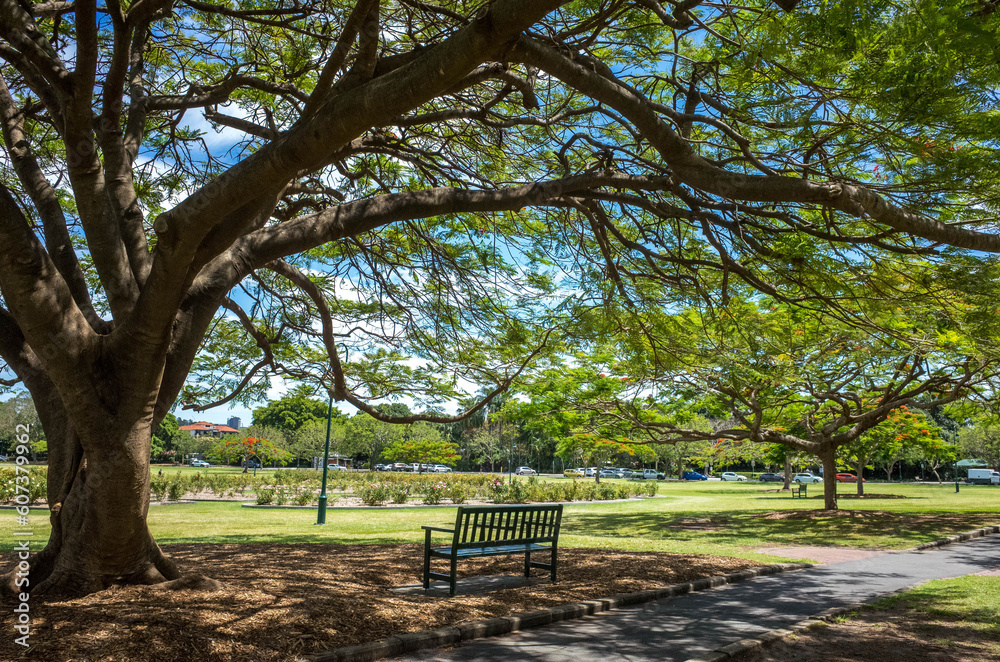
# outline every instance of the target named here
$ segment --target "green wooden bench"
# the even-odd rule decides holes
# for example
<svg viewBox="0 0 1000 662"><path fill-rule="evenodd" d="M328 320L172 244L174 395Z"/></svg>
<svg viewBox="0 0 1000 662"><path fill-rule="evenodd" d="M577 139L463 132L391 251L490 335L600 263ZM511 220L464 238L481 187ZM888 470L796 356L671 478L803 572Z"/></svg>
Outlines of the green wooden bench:
<svg viewBox="0 0 1000 662"><path fill-rule="evenodd" d="M425 537L423 587L428 590L431 579L449 581L451 597L455 595L457 563L459 559L484 556L524 554L524 573L527 578L532 567L550 570L553 583L557 576L557 545L563 505L468 506L458 506L455 527L451 529L424 525ZM452 534L451 546L433 547L431 541L432 532ZM450 560L450 573L431 572L431 558L442 558ZM531 560L532 552L549 552L551 561L545 563Z"/></svg>
<svg viewBox="0 0 1000 662"><path fill-rule="evenodd" d="M792 498L807 498L807 483L801 483L791 487L791 494Z"/></svg>

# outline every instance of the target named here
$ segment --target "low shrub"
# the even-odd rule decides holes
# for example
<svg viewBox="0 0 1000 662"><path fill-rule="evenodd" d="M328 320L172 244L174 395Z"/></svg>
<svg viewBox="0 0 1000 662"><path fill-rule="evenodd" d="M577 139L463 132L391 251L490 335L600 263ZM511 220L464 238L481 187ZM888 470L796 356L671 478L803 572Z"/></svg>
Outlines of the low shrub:
<svg viewBox="0 0 1000 662"><path fill-rule="evenodd" d="M464 504L469 495L470 488L461 483L448 483L446 497L455 504Z"/></svg>
<svg viewBox="0 0 1000 662"><path fill-rule="evenodd" d="M389 486L383 483L367 483L359 486L355 489L355 494L361 499L364 504L372 506L383 506L391 497Z"/></svg>
<svg viewBox="0 0 1000 662"><path fill-rule="evenodd" d="M150 484L150 489L153 496L156 501L162 502L165 498L168 491L169 483L168 479L161 477L156 477L151 479Z"/></svg>
<svg viewBox="0 0 1000 662"><path fill-rule="evenodd" d="M430 505L439 504L445 497L448 492L448 488L446 484L441 482L438 482L433 484L426 486L423 493L423 503Z"/></svg>
<svg viewBox="0 0 1000 662"><path fill-rule="evenodd" d="M173 501L178 501L187 491L187 486L183 480L179 479L174 479L169 482L167 493L168 500Z"/></svg>
<svg viewBox="0 0 1000 662"><path fill-rule="evenodd" d="M299 506L308 506L313 500L314 495L311 490L304 489L297 492L294 497L294 503Z"/></svg>
<svg viewBox="0 0 1000 662"><path fill-rule="evenodd" d="M257 505L269 505L274 501L275 495L275 489L262 489L257 492L256 501Z"/></svg>
<svg viewBox="0 0 1000 662"><path fill-rule="evenodd" d="M405 485L399 484L397 485L393 485L388 487L390 500L395 504L406 504L410 495L410 488Z"/></svg>

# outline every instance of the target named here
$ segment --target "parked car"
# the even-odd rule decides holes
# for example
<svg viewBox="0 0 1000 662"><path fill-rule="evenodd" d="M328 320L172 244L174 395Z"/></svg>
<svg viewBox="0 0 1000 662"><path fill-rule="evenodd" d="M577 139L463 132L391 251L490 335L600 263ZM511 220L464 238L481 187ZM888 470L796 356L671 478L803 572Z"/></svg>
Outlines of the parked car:
<svg viewBox="0 0 1000 662"><path fill-rule="evenodd" d="M593 477L597 475L599 471L597 467L590 467L585 469L585 476L589 477Z"/></svg>
<svg viewBox="0 0 1000 662"><path fill-rule="evenodd" d="M663 474L659 473L654 469L641 469L637 470L633 470L630 477L634 479L645 480L657 480L662 478Z"/></svg>
<svg viewBox="0 0 1000 662"><path fill-rule="evenodd" d="M192 459L190 462L190 466L195 467L209 467L212 465L206 461L198 459Z"/></svg>
<svg viewBox="0 0 1000 662"><path fill-rule="evenodd" d="M781 474L775 473L763 473L759 476L758 480L762 482L783 482L785 477Z"/></svg>
<svg viewBox="0 0 1000 662"><path fill-rule="evenodd" d="M389 471L390 469L390 465L382 464L376 464L374 467L373 471Z"/></svg>
<svg viewBox="0 0 1000 662"><path fill-rule="evenodd" d="M585 476L585 470L576 468L572 469L566 469L564 472L564 476L572 478L581 478Z"/></svg>
<svg viewBox="0 0 1000 662"><path fill-rule="evenodd" d="M408 472L412 470L411 465L404 463L400 463L398 462L391 465L391 471L398 472Z"/></svg>
<svg viewBox="0 0 1000 662"><path fill-rule="evenodd" d="M835 477L837 482L843 482L856 483L858 479L857 480L857 476L851 473L837 473ZM862 476L862 482L865 482L865 480Z"/></svg>
<svg viewBox="0 0 1000 662"><path fill-rule="evenodd" d="M599 473L599 478L617 478L621 477L621 473L617 469L609 468L604 468Z"/></svg>
<svg viewBox="0 0 1000 662"><path fill-rule="evenodd" d="M252 469L258 469L262 467L260 460L256 459L249 459L247 462L247 468Z"/></svg>
<svg viewBox="0 0 1000 662"><path fill-rule="evenodd" d="M747 481L747 476L733 472L723 472L721 475L721 481Z"/></svg>
<svg viewBox="0 0 1000 662"><path fill-rule="evenodd" d="M708 479L706 475L693 471L684 471L682 474L682 479L687 480L706 480Z"/></svg>
<svg viewBox="0 0 1000 662"><path fill-rule="evenodd" d="M809 472L802 473L796 473L791 482L798 483L822 483L823 481L822 477L813 474Z"/></svg>
<svg viewBox="0 0 1000 662"><path fill-rule="evenodd" d="M517 475L534 476L538 473L533 469L527 466L520 466L515 470L515 474Z"/></svg>
<svg viewBox="0 0 1000 662"><path fill-rule="evenodd" d="M445 465L434 465L432 469L434 472L443 473L451 472L452 468Z"/></svg>
<svg viewBox="0 0 1000 662"><path fill-rule="evenodd" d="M327 467L328 471L344 471L348 470L348 467L342 465L336 464L328 464Z"/></svg>

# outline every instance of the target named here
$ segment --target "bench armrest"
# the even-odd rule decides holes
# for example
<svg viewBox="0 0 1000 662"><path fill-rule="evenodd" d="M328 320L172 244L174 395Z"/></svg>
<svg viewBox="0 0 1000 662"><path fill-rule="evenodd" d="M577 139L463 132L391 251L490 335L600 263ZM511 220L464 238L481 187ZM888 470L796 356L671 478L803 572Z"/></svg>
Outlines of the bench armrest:
<svg viewBox="0 0 1000 662"><path fill-rule="evenodd" d="M445 533L454 533L454 529L446 529L441 527L437 527L433 526L423 525L421 528L428 531L433 531Z"/></svg>

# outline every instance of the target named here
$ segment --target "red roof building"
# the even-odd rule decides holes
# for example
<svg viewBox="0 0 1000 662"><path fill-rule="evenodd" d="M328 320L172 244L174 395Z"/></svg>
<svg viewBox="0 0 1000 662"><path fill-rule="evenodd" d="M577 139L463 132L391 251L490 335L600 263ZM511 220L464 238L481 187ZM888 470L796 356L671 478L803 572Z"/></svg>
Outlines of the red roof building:
<svg viewBox="0 0 1000 662"><path fill-rule="evenodd" d="M179 429L188 432L195 438L206 436L219 437L230 434L238 434L239 430L226 425L218 425L202 421L193 424L180 426Z"/></svg>

